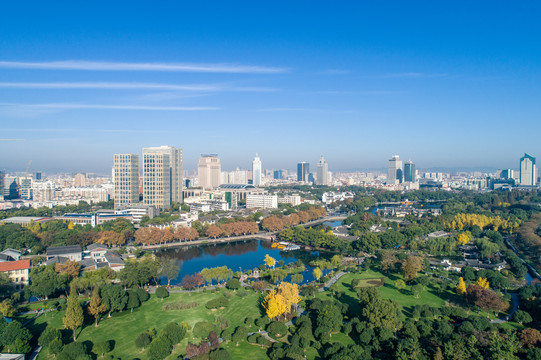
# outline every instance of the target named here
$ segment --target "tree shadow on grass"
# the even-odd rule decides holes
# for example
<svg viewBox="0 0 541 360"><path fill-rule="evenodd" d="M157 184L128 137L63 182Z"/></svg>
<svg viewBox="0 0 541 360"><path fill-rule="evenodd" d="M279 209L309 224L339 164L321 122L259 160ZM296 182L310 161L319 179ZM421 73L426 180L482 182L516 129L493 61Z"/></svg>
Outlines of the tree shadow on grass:
<svg viewBox="0 0 541 360"><path fill-rule="evenodd" d="M361 310L359 303L359 300L350 295L346 293L344 293L338 300L342 303L347 304L348 306L348 314L352 317L360 316Z"/></svg>

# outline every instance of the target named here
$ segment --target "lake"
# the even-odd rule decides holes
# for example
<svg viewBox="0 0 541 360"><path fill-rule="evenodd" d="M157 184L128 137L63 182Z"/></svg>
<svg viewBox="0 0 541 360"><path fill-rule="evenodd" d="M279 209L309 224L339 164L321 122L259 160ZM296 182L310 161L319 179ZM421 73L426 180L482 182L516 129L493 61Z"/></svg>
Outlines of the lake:
<svg viewBox="0 0 541 360"><path fill-rule="evenodd" d="M199 272L204 268L226 266L235 272L253 269L264 263L264 259L266 254L275 258L277 262L283 260L286 264L301 260L306 266L306 270L303 274L304 279L303 284L314 280L312 273L313 268L308 265L309 262L321 257L327 258L331 255L301 250L286 252L271 248L271 243L267 241L253 239L235 242L177 247L160 250L155 251L156 256L161 257L173 258L180 269L177 277L171 280L171 284L175 285L180 283L185 275L192 275ZM167 283L164 277L162 283ZM285 280L289 281L289 275Z"/></svg>

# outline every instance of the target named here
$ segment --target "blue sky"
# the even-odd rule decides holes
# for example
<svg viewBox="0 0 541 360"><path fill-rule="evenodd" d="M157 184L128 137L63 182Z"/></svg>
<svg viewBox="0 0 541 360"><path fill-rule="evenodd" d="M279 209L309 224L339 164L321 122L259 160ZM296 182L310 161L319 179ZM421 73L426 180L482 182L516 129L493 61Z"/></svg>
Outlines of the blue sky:
<svg viewBox="0 0 541 360"><path fill-rule="evenodd" d="M34 170L109 173L114 153L140 153L144 146L174 145L184 149L185 169L195 168L199 153L219 153L224 169L247 168L256 152L260 154L265 168L293 168L299 160L314 163L324 154L331 170L382 168L393 153L414 161L418 168L443 167L475 167L516 168L524 151L541 158L541 24L541 5L537 2L470 2L442 1L322 2L318 1L272 2L163 2L159 5L134 1L36 2L6 2L0 10L0 168L24 170L30 159Z"/></svg>

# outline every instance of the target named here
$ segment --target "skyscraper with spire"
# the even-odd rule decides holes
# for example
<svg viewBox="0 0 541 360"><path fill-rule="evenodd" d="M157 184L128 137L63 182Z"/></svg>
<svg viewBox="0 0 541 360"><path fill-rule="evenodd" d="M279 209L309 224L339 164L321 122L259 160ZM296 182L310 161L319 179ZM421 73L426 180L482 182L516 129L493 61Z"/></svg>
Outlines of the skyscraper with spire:
<svg viewBox="0 0 541 360"><path fill-rule="evenodd" d="M252 171L253 185L256 186L260 186L262 181L262 165L261 160L257 153L252 163Z"/></svg>

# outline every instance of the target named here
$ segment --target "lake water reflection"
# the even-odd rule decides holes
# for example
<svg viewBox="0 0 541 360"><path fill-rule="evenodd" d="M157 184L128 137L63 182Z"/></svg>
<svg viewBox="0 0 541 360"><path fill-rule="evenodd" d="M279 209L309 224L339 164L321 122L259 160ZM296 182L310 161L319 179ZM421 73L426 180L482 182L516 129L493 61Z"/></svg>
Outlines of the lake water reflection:
<svg viewBox="0 0 541 360"><path fill-rule="evenodd" d="M174 258L180 269L178 276L170 281L172 285L179 284L185 275L191 275L201 271L204 268L226 266L234 271L243 271L256 268L264 262L265 255L268 254L278 261L282 260L287 264L295 261L299 259L306 265L306 271L303 273L304 279L303 283L313 281L312 270L314 269L308 265L309 261L316 259L320 256L327 258L328 254L323 254L301 250L289 252L284 252L277 249L272 249L270 242L255 239L236 242L216 244L210 244L195 246L187 246L162 250L158 250L155 254L159 257L163 257ZM288 281L289 277L284 280Z"/></svg>

